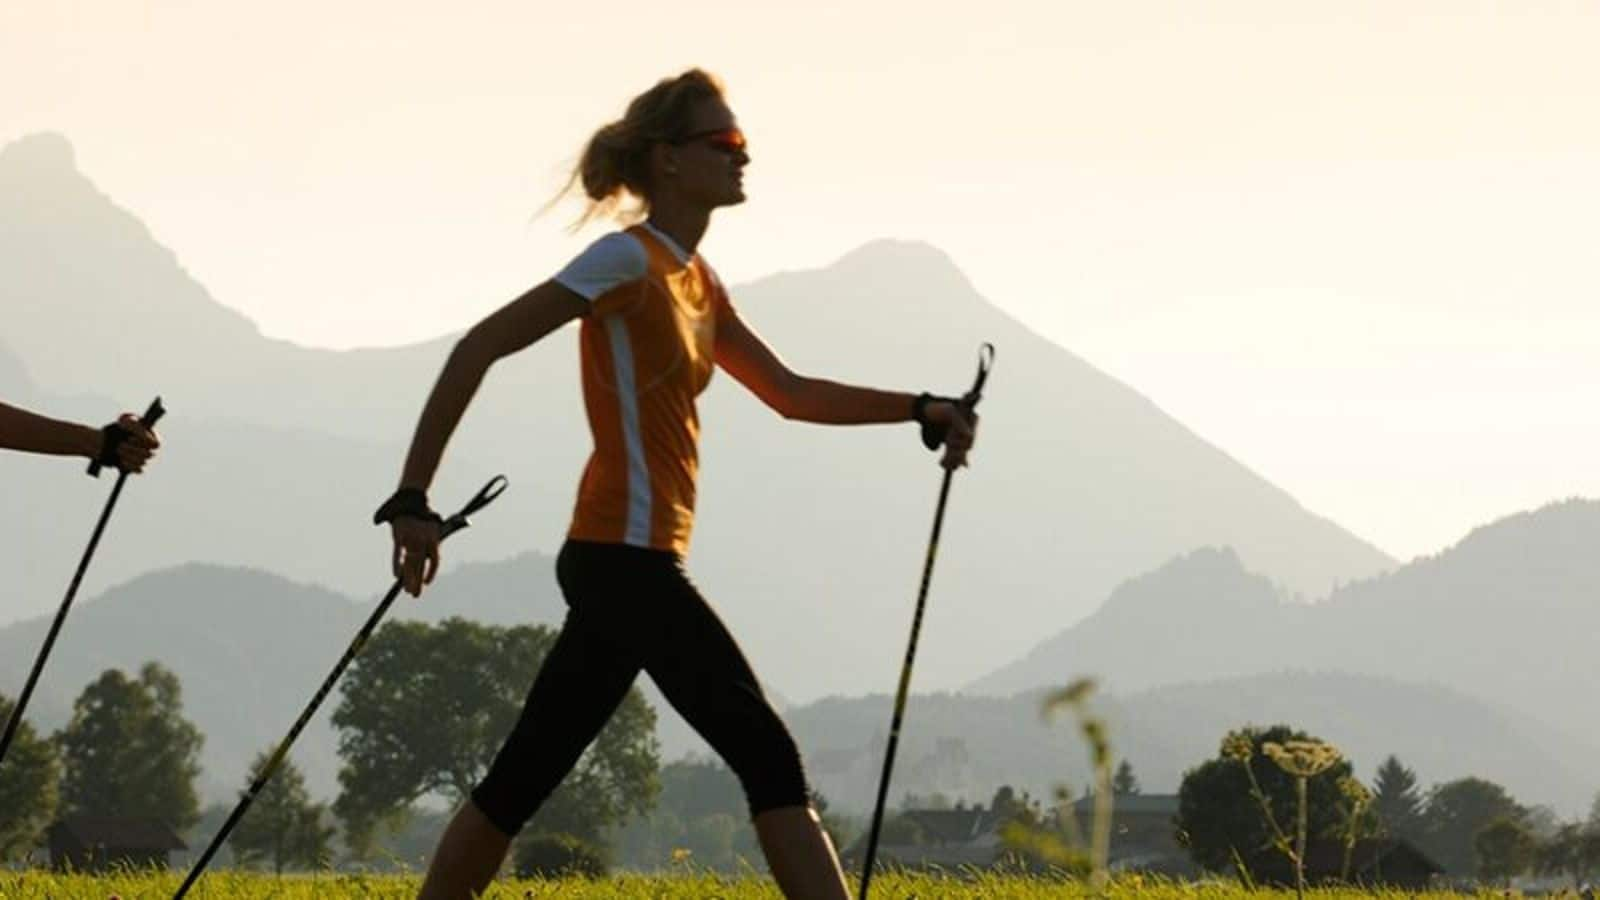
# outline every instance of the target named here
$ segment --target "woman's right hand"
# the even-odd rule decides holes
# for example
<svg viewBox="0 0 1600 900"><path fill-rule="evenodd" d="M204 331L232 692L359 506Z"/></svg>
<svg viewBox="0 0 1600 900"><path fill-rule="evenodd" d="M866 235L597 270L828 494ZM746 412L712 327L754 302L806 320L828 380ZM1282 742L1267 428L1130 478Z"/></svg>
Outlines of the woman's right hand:
<svg viewBox="0 0 1600 900"><path fill-rule="evenodd" d="M118 420L92 432L93 439L92 446L85 455L92 460L98 459L102 465L113 466L126 473L141 473L160 446L160 441L156 433L144 425L134 413L123 413Z"/></svg>
<svg viewBox="0 0 1600 900"><path fill-rule="evenodd" d="M412 516L399 516L391 522L394 545L392 561L393 574L402 581L403 589L414 597L419 596L424 586L433 580L439 565L439 546L441 538L441 526L438 522Z"/></svg>

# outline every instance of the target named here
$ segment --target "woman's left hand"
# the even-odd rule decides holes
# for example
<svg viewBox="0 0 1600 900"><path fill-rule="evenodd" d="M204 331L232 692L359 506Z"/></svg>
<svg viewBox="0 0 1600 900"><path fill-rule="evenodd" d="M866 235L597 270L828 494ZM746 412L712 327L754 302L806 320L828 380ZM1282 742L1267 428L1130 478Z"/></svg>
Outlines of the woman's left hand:
<svg viewBox="0 0 1600 900"><path fill-rule="evenodd" d="M929 422L944 429L944 453L940 464L949 471L969 465L967 456L975 442L978 419L976 412L949 401L939 400L928 403L924 414Z"/></svg>

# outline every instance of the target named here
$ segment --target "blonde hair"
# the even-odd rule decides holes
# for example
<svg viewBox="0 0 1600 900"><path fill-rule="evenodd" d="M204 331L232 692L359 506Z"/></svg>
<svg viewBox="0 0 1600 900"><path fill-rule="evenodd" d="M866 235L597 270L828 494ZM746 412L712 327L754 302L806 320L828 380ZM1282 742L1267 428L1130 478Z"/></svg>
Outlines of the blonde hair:
<svg viewBox="0 0 1600 900"><path fill-rule="evenodd" d="M604 125L590 137L565 186L551 202L551 206L580 187L588 200L584 213L573 225L574 230L598 218L611 218L626 222L640 221L648 214L652 189L650 182L650 151L655 143L677 139L687 133L693 108L698 102L724 97L724 87L717 77L696 67L661 81L630 101L623 118Z"/></svg>

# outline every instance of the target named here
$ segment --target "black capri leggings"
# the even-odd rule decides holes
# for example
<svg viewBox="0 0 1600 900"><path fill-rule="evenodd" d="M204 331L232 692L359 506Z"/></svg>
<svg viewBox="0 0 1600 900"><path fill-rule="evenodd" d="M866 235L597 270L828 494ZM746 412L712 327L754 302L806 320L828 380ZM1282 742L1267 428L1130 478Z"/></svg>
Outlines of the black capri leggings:
<svg viewBox="0 0 1600 900"><path fill-rule="evenodd" d="M712 746L741 780L752 816L773 809L806 804L808 793L799 752L787 729L766 700L749 665L727 629L688 579L679 558L670 552L619 545L568 540L557 558L557 576L569 609L565 623L535 679L519 719L471 799L504 834L515 835L564 778L618 706L641 669L648 673L674 708Z"/></svg>

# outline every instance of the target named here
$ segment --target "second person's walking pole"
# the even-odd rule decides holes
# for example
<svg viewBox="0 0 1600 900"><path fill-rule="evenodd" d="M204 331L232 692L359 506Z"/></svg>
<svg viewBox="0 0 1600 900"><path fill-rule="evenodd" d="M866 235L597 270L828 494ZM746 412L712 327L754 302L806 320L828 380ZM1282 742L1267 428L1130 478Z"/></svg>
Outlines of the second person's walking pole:
<svg viewBox="0 0 1600 900"><path fill-rule="evenodd" d="M39 679L44 665L62 628L73 601L129 474L121 470L99 518L66 593L23 688L14 706L0 742L0 765L21 724L24 711ZM140 420L140 424L148 429L153 428L166 411L157 396ZM103 463L97 459L90 463L88 473L97 477Z"/></svg>

